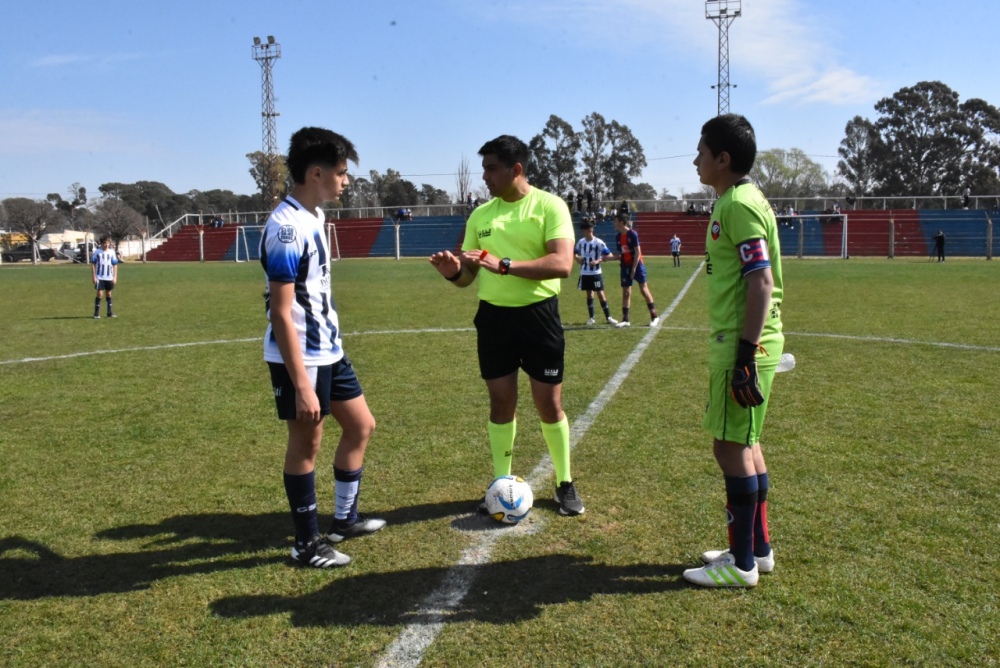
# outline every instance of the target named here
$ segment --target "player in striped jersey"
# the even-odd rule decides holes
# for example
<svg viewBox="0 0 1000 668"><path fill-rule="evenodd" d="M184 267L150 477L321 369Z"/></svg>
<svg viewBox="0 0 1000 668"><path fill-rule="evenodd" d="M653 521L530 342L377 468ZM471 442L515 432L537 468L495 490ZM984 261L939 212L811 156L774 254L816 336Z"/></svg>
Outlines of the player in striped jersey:
<svg viewBox="0 0 1000 668"><path fill-rule="evenodd" d="M115 250L110 248L110 238L106 234L99 239L100 248L96 249L91 259L92 277L96 292L93 319L100 319L100 304L102 296L106 296L107 317L112 318L117 317L113 310L112 292L116 284L119 262Z"/></svg>
<svg viewBox="0 0 1000 668"><path fill-rule="evenodd" d="M714 207L706 238L706 264L710 331L709 347L710 395L703 425L712 432L714 454L725 480L730 548L704 552L702 558L706 565L684 571L683 577L694 584L710 587L755 587L759 573L773 571L774 561L767 521L767 495L769 479L760 441L771 386L784 343L780 310L783 294L780 248L776 219L768 201L748 177L756 156L755 133L745 117L726 113L704 124L695 163L701 182L714 188L719 197Z"/></svg>
<svg viewBox="0 0 1000 668"><path fill-rule="evenodd" d="M595 324L594 295L596 293L608 324L614 325L618 322L610 315L610 311L603 286L602 264L604 259L611 254L605 242L593 234L593 221L588 218L584 218L580 225L583 236L575 245L574 254L581 264L581 271L577 289L586 291L587 306L589 315L587 325Z"/></svg>
<svg viewBox="0 0 1000 668"><path fill-rule="evenodd" d="M384 520L366 517L357 511L365 450L376 425L350 361L344 353L330 285L330 257L321 204L338 199L348 183L347 160L357 163L358 157L352 142L327 129L307 127L292 135L287 162L295 187L273 211L264 228L260 244L260 259L267 277L266 306L269 323L264 340L264 359L268 363L279 418L287 422L288 438L284 464L284 483L296 531L292 559L302 564L320 568L344 565L351 561L330 544L377 531L386 525ZM319 532L314 468L322 440L325 415L332 415L343 431L334 458L335 513L331 528L325 536Z"/></svg>

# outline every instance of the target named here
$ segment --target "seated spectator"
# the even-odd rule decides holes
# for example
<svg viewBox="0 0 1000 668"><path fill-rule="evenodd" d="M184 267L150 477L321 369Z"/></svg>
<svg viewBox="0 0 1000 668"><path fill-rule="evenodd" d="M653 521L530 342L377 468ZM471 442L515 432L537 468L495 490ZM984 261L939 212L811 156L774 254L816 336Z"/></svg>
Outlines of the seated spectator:
<svg viewBox="0 0 1000 668"><path fill-rule="evenodd" d="M696 213L696 209L694 204L693 202L688 204L687 211L687 215L695 215Z"/></svg>

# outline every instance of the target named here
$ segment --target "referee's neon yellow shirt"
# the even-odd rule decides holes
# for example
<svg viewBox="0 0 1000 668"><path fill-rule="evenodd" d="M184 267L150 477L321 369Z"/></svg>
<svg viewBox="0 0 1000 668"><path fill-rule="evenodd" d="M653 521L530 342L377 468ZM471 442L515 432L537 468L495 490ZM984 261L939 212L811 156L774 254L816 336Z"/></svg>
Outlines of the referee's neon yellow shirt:
<svg viewBox="0 0 1000 668"><path fill-rule="evenodd" d="M485 250L498 258L509 258L514 262L541 258L548 253L546 245L551 240L564 238L575 240L571 215L565 202L560 198L545 191L532 187L524 197L512 203L497 197L475 209L468 219L462 251ZM561 287L561 279L532 280L509 275L503 276L482 269L478 274L478 297L496 306L513 307L533 304L559 294Z"/></svg>

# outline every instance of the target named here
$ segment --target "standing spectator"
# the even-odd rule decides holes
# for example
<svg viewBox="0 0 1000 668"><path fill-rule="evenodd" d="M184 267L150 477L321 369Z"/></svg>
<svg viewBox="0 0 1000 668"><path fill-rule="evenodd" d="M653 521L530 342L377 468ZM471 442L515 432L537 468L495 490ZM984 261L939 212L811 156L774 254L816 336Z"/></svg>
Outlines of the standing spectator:
<svg viewBox="0 0 1000 668"><path fill-rule="evenodd" d="M593 203L593 194L591 189L585 190L586 204L586 209L587 213L592 213L593 211L592 207Z"/></svg>
<svg viewBox="0 0 1000 668"><path fill-rule="evenodd" d="M326 568L348 564L350 559L329 544L379 531L386 523L383 519L369 518L357 511L366 448L376 425L351 362L343 352L338 314L333 305L330 281L330 255L321 204L338 199L348 184L347 161L357 162L358 156L353 144L343 136L323 128L305 127L292 135L287 161L294 188L271 214L261 235L260 256L267 280L265 302L269 322L264 339L264 358L268 365L279 419L286 422L288 434L283 471L284 485L294 524L295 541L291 551L292 560L306 566ZM325 416L332 415L342 430L333 463L335 502L333 522L326 537L319 533L314 465L322 443Z"/></svg>
<svg viewBox="0 0 1000 668"><path fill-rule="evenodd" d="M106 297L107 318L117 318L113 310L112 292L117 282L118 265L120 261L116 252L110 248L110 239L108 235L103 235L99 240L100 248L95 251L91 259L92 275L92 280L95 286L96 292L93 319L100 319L100 304L102 296Z"/></svg>
<svg viewBox="0 0 1000 668"><path fill-rule="evenodd" d="M578 285L578 289L586 292L586 298L589 318L586 324L591 325L595 324L594 298L595 292L608 324L615 325L619 322L611 316L603 284L602 264L604 259L611 254L605 242L593 234L594 222L589 218L585 218L580 224L583 237L577 241L574 250L574 254L581 264L581 269Z"/></svg>
<svg viewBox="0 0 1000 668"><path fill-rule="evenodd" d="M571 215L566 203L558 197L529 185L523 172L529 157L529 147L516 137L504 135L485 143L478 152L482 157L483 179L493 199L475 211L468 221L460 256L445 250L430 256L430 262L444 278L460 287L468 287L478 277L479 308L474 320L477 331L480 373L487 386L490 404L488 433L495 477L510 474L516 427L516 409L518 401L518 369L523 369L529 377L533 402L541 421L541 430L553 462L556 476L555 498L561 515L579 515L585 511L571 476L569 424L561 404L565 343L557 302L562 280L572 273L574 238ZM479 512L485 512L485 503L479 503Z"/></svg>
<svg viewBox="0 0 1000 668"><path fill-rule="evenodd" d="M568 194L567 201L568 207L571 213L572 213L574 204L574 194L575 193L571 192Z"/></svg>
<svg viewBox="0 0 1000 668"><path fill-rule="evenodd" d="M684 579L704 587L754 587L761 572L770 572L774 566L767 521L768 474L760 442L771 386L784 343L780 311L783 294L779 237L775 217L763 193L747 178L756 157L755 131L744 117L727 113L704 123L694 163L702 183L713 187L718 195L706 237L706 270L710 325L709 352L710 389L704 424L713 435L713 450L726 487L729 546L726 550L709 550L701 555L704 566L683 571Z"/></svg>
<svg viewBox="0 0 1000 668"><path fill-rule="evenodd" d="M937 234L933 237L934 241L934 251L937 256L938 263L945 261L945 245L946 237L942 230L939 230Z"/></svg>
<svg viewBox="0 0 1000 668"><path fill-rule="evenodd" d="M681 266L680 252L681 250L681 241L675 232L670 240L672 259L673 257L673 265L676 269Z"/></svg>

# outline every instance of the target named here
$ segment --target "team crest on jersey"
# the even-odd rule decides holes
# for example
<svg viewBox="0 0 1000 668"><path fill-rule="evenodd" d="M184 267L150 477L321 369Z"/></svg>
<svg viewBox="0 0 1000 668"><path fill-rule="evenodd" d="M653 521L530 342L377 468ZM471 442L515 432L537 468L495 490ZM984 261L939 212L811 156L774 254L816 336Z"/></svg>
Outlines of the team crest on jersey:
<svg viewBox="0 0 1000 668"><path fill-rule="evenodd" d="M293 243L297 237L296 228L291 225L282 225L278 231L278 239L283 243Z"/></svg>
<svg viewBox="0 0 1000 668"><path fill-rule="evenodd" d="M721 231L721 224L717 221L713 221L711 227L711 234L713 241L717 241L719 239Z"/></svg>

